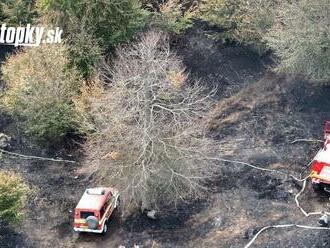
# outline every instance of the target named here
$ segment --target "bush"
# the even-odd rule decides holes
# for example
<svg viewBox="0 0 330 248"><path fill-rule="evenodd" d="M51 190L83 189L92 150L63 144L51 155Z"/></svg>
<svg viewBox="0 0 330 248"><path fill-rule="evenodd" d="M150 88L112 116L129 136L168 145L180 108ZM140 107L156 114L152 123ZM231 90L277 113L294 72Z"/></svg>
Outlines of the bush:
<svg viewBox="0 0 330 248"><path fill-rule="evenodd" d="M221 28L223 32L215 36L215 37L224 41L229 40L233 40L245 44L251 45L261 51L266 49L263 39L264 34L271 28L275 20L275 16L277 7L277 3L270 0L254 0L250 1L244 0L210 0L202 2L199 7L199 18Z"/></svg>
<svg viewBox="0 0 330 248"><path fill-rule="evenodd" d="M148 12L142 9L141 4L138 0L77 0L73 1L63 0L39 0L38 4L39 10L43 15L43 21L47 20L53 24L64 28L65 32L66 40L69 46L71 62L78 67L84 76L88 77L92 75L93 68L97 67L101 58L100 54L104 51L113 52L116 45L130 40L136 32L144 27L148 19Z"/></svg>
<svg viewBox="0 0 330 248"><path fill-rule="evenodd" d="M284 4L280 10L280 22L271 29L266 38L268 44L275 52L279 59L278 71L290 73L307 75L314 79L325 80L330 80L330 37L329 20L330 6L328 0L313 1L303 0L299 0Z"/></svg>
<svg viewBox="0 0 330 248"><path fill-rule="evenodd" d="M148 16L148 12L142 9L142 6L139 0L76 0L72 1L64 0L39 0L37 4L39 11L44 15L49 15L50 21L65 28L66 29L72 25L79 25L89 33L93 34L95 41L99 41L102 47L113 49L117 44L128 41L136 32L138 30L145 26ZM74 19L72 24L71 22L72 17Z"/></svg>
<svg viewBox="0 0 330 248"><path fill-rule="evenodd" d="M10 172L6 172L0 171L0 219L5 222L10 224L14 224L21 220L22 216L22 211L25 206L28 190L28 188L21 177Z"/></svg>
<svg viewBox="0 0 330 248"><path fill-rule="evenodd" d="M208 158L213 156L216 149L214 141L205 137L205 128L201 120L212 106L212 101L204 88L196 82L189 82L182 63L178 57L170 51L168 39L161 33L151 31L142 37L140 42L129 47L122 47L117 50L117 59L112 67L106 66L102 73L109 86L102 96L93 99L91 111L97 131L94 136L89 138L86 149L89 163L96 164L102 164L102 179L111 185L117 186L123 190L123 196L128 204L140 205L144 209L168 206L175 206L179 201L194 199L200 197L206 188L203 182L214 173L214 164ZM111 84L107 81L111 74Z"/></svg>
<svg viewBox="0 0 330 248"><path fill-rule="evenodd" d="M199 9L201 19L210 23L214 25L218 26L227 31L232 31L236 26L236 15L239 9L243 5L244 0L206 0L201 2Z"/></svg>
<svg viewBox="0 0 330 248"><path fill-rule="evenodd" d="M279 5L276 1L268 0L253 0L251 1L244 1L238 11L234 19L236 24L235 28L233 32L233 38L239 42L245 44L249 45L256 49L260 54L268 50L268 48L264 40L265 35L273 26L276 20L276 15Z"/></svg>
<svg viewBox="0 0 330 248"><path fill-rule="evenodd" d="M77 123L73 98L79 95L79 90L82 85L82 81L77 70L68 66L69 62L67 58L67 50L65 46L42 46L38 48L30 48L25 50L8 58L3 67L3 74L7 89L3 98L3 102L8 111L21 117L24 126L26 131L38 140L51 143L56 143L61 141L65 135L77 129Z"/></svg>
<svg viewBox="0 0 330 248"><path fill-rule="evenodd" d="M34 4L34 0L3 0L0 4L0 21L9 25L14 25L14 26L23 24L31 23L33 18L36 17L36 13Z"/></svg>
<svg viewBox="0 0 330 248"><path fill-rule="evenodd" d="M158 5L158 11L154 12L154 24L162 29L175 34L180 34L189 28L193 26L193 19L195 15L196 5L190 4L185 5L179 0L169 0L164 3Z"/></svg>
<svg viewBox="0 0 330 248"><path fill-rule="evenodd" d="M79 25L78 20L71 19L71 23L76 23L68 27L70 35L68 36L66 41L68 45L68 49L70 61L70 66L75 67L80 71L84 78L91 79L99 66L102 58L102 54L105 49L101 47L99 43L95 41L95 39L92 34L92 33L85 30Z"/></svg>

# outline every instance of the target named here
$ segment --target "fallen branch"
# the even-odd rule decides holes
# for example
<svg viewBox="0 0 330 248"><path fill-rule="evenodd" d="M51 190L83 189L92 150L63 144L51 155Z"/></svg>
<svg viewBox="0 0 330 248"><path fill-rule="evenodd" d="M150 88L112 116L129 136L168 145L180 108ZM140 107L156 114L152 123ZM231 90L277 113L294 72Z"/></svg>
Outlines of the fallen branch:
<svg viewBox="0 0 330 248"><path fill-rule="evenodd" d="M314 139L297 139L291 142L291 144L293 144L299 142L311 142L316 143L317 142L322 143L325 141Z"/></svg>
<svg viewBox="0 0 330 248"><path fill-rule="evenodd" d="M263 227L250 241L244 248L249 248L254 242L261 233L269 229L276 228L286 228L295 227L304 229L315 230L330 230L330 228L326 227L320 227L310 226L294 224L285 224L281 225L274 225Z"/></svg>
<svg viewBox="0 0 330 248"><path fill-rule="evenodd" d="M61 159L45 158L45 157L32 156L24 155L12 152L7 151L2 149L0 149L0 154L6 154L12 156L19 157L23 159L30 160L37 160L48 161L59 162L72 163L76 163L76 161L67 160Z"/></svg>

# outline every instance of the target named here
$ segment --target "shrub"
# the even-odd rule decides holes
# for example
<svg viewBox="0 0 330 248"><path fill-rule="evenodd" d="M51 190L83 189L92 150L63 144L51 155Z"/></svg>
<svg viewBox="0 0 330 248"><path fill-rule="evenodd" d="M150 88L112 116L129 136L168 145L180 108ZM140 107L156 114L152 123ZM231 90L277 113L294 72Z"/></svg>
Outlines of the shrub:
<svg viewBox="0 0 330 248"><path fill-rule="evenodd" d="M200 18L212 24L220 27L226 30L233 30L236 26L235 16L238 10L242 5L244 0L206 0L201 2L199 8L200 14Z"/></svg>
<svg viewBox="0 0 330 248"><path fill-rule="evenodd" d="M149 13L143 9L139 0L76 0L72 1L66 0L39 0L37 4L39 11L45 15L50 14L50 19L58 25L65 26L66 28L72 25L80 25L84 29L92 33L97 42L98 40L103 47L111 49L116 45L122 42L129 40L140 28L144 27ZM71 23L71 18L75 19L73 23Z"/></svg>
<svg viewBox="0 0 330 248"><path fill-rule="evenodd" d="M162 29L175 34L179 34L183 32L189 28L193 26L193 19L195 15L196 5L192 4L185 5L179 0L169 0L162 4L159 4L157 12L154 12L154 24Z"/></svg>
<svg viewBox="0 0 330 248"><path fill-rule="evenodd" d="M36 13L34 4L34 0L3 0L0 4L0 19L1 21L10 25L18 25L30 23L35 16L36 18Z"/></svg>
<svg viewBox="0 0 330 248"><path fill-rule="evenodd" d="M221 28L223 32L216 35L215 37L224 41L229 40L234 40L246 44L251 45L260 50L264 50L266 48L263 40L264 33L271 28L275 20L276 9L278 4L276 2L269 0L214 0L202 1L199 7L199 18Z"/></svg>
<svg viewBox="0 0 330 248"><path fill-rule="evenodd" d="M0 171L0 219L10 224L14 224L21 220L22 216L22 211L25 206L25 204L28 192L28 188L21 177L11 172L6 172Z"/></svg>
<svg viewBox="0 0 330 248"><path fill-rule="evenodd" d="M279 59L278 71L290 73L307 75L314 79L326 80L330 79L330 37L329 20L330 6L328 0L313 1L301 0L284 4L280 10L280 22L271 29L266 38L268 44L275 52Z"/></svg>
<svg viewBox="0 0 330 248"><path fill-rule="evenodd" d="M82 85L82 81L77 70L68 66L67 49L63 44L62 46L42 46L38 48L30 48L23 51L8 58L3 67L3 73L7 89L3 98L3 102L8 111L21 117L24 126L26 131L40 141L46 141L50 143L60 142L66 134L76 129L78 124L76 119L74 106L72 99L79 94L79 90Z"/></svg>
<svg viewBox="0 0 330 248"><path fill-rule="evenodd" d="M66 40L69 46L71 62L79 68L84 76L91 76L92 69L98 66L101 58L100 54L105 50L110 52L114 51L115 46L121 43L129 41L137 31L142 29L145 25L148 19L148 12L142 9L141 4L138 0L77 0L73 1L63 0L39 0L38 4L39 10L43 15L43 19L48 21L56 25L63 27L65 31Z"/></svg>
<svg viewBox="0 0 330 248"><path fill-rule="evenodd" d="M235 27L233 31L233 38L239 42L245 44L249 45L256 49L260 54L268 50L268 48L264 40L265 35L273 26L276 20L276 15L279 5L276 1L268 0L251 0L249 1L244 1L241 5L237 12L236 16L234 17L235 23Z"/></svg>
<svg viewBox="0 0 330 248"><path fill-rule="evenodd" d="M96 41L91 32L89 32L79 25L77 18L74 24L68 27L70 35L68 36L66 41L68 45L68 53L70 60L70 66L75 67L80 71L84 78L91 79L99 66L102 58L102 54L104 51L99 43ZM72 18L70 23L74 23L74 19Z"/></svg>
<svg viewBox="0 0 330 248"><path fill-rule="evenodd" d="M142 36L140 42L129 47L122 47L117 50L117 58L113 67L105 66L103 74L109 86L101 97L93 99L91 112L97 131L95 136L89 138L86 147L89 163L96 164L102 164L102 178L108 183L122 189L124 199L128 204L141 205L142 209L169 206L175 206L179 201L192 199L200 197L206 188L203 182L214 173L214 164L207 159L213 155L216 148L214 141L205 137L205 129L201 120L212 104L212 100L203 87L196 82L189 82L182 63L178 57L169 50L168 39L161 33L152 31ZM111 74L111 84L107 81Z"/></svg>

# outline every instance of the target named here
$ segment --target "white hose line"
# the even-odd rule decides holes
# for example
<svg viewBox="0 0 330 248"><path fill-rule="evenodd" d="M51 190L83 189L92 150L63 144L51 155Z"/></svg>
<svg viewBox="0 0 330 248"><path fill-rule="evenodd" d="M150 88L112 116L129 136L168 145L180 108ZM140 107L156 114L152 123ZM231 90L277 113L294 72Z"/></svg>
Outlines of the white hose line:
<svg viewBox="0 0 330 248"><path fill-rule="evenodd" d="M318 227L302 225L294 224L286 224L282 225L274 225L263 227L250 241L244 248L249 248L255 241L260 234L265 231L272 228L283 228L296 227L305 229L316 230L330 230L330 228L328 227ZM308 213L301 207L298 199L299 197L304 191L306 187L308 177L304 179L302 188L295 197L295 201L297 206L304 215L304 216L308 217L314 215L323 215L325 214L330 216L330 213L325 211L319 212L310 212Z"/></svg>
<svg viewBox="0 0 330 248"><path fill-rule="evenodd" d="M325 214L330 216L330 213L325 211L319 212L313 212L307 213L300 205L299 201L299 197L304 191L306 187L307 179L311 176L309 175L304 178L298 178L288 173L272 169L269 169L260 167L244 162L239 161L220 158L211 158L209 159L225 162L239 164L247 166L258 170L277 173L282 175L286 175L289 176L298 182L303 182L303 186L302 188L295 197L295 201L297 206L300 210L306 217L314 215L323 215ZM274 228L284 228L295 227L313 230L330 230L330 228L326 227L316 227L303 225L291 224L287 224L283 225L275 225L263 227L250 241L244 248L249 248L261 233L269 229ZM309 167L313 161L314 161L315 157L308 163Z"/></svg>
<svg viewBox="0 0 330 248"><path fill-rule="evenodd" d="M244 165L258 170L270 172L274 172L282 175L286 175L289 176L298 182L303 182L303 186L301 190L295 197L295 201L297 206L306 217L313 215L321 215L326 214L330 216L330 213L326 212L314 212L308 213L301 207L298 199L300 195L304 192L306 185L307 179L311 176L309 175L304 178L298 178L290 174L280 171L272 169L263 168L244 162L233 160L226 159L220 158L214 158L212 159L224 162L234 163ZM315 159L313 157L313 159L312 161ZM311 163L311 162L309 163L310 165Z"/></svg>
<svg viewBox="0 0 330 248"><path fill-rule="evenodd" d="M295 201L297 206L306 217L314 215L321 215L326 214L330 216L330 213L328 212L323 211L321 212L312 212L308 213L301 207L298 199L300 196L304 191L306 187L307 180L310 176L311 175L305 176L307 177L301 179L294 176L290 174L280 171L271 169L263 168L244 162L233 160L224 159L220 158L217 158L217 160L225 162L240 164L260 170L265 171L278 173L283 175L287 175L289 176L298 182L303 182L303 186L301 190L295 197ZM309 163L310 165L311 163L311 162Z"/></svg>
<svg viewBox="0 0 330 248"><path fill-rule="evenodd" d="M270 172L279 174L283 175L288 176L299 182L303 182L304 181L311 176L309 175L304 178L298 178L295 176L291 174L281 171L273 169L264 168L250 164L245 162L234 160L227 159L221 158L207 158L210 160L214 160L218 161L231 163L244 165L258 170Z"/></svg>
<svg viewBox="0 0 330 248"><path fill-rule="evenodd" d="M269 229L274 228L284 228L295 227L313 230L330 230L330 228L328 227L316 227L303 225L291 224L285 224L283 225L274 225L263 227L250 241L244 248L249 248L254 242L261 233ZM306 187L308 177L303 180L303 184L302 188L295 197L296 206L297 206L304 215L306 217L317 215L321 215L321 216L325 214L329 216L330 216L330 213L325 211L315 212L311 212L307 213L300 205L299 201L299 197L304 191Z"/></svg>
<svg viewBox="0 0 330 248"><path fill-rule="evenodd" d="M9 155L10 156L19 157L23 159L30 160L39 160L46 161L61 162L72 163L76 163L76 161L60 159L47 158L43 157L34 156L30 156L16 153L7 151L2 149L0 149L0 155L3 154Z"/></svg>
<svg viewBox="0 0 330 248"><path fill-rule="evenodd" d="M330 216L330 213L325 211L315 212L310 212L308 213L301 207L298 199L299 197L304 191L306 187L307 179L303 182L303 186L301 190L295 197L295 201L297 206L306 217L308 217L314 215L323 215L325 214Z"/></svg>
<svg viewBox="0 0 330 248"><path fill-rule="evenodd" d="M213 158L213 160L216 160L224 162L234 163L244 165L252 168L257 169L262 171L273 172L283 175L285 175L289 176L298 182L303 182L303 186L301 190L295 197L295 201L296 205L304 215L304 216L308 217L314 215L322 215L326 214L330 216L330 212L324 212L326 211L318 212L312 212L308 213L301 207L299 202L299 198L304 191L306 187L307 179L311 176L309 175L304 178L298 178L294 176L291 174L276 170L259 167L248 163L239 161L226 159L220 158ZM309 164L309 166L314 159L313 157L313 159Z"/></svg>
<svg viewBox="0 0 330 248"><path fill-rule="evenodd" d="M295 227L304 229L315 230L330 230L330 228L326 227L318 227L302 225L294 224L284 224L282 225L273 225L264 227L252 238L248 244L243 247L245 248L249 248L255 241L260 234L265 231L269 229L276 228L286 228Z"/></svg>

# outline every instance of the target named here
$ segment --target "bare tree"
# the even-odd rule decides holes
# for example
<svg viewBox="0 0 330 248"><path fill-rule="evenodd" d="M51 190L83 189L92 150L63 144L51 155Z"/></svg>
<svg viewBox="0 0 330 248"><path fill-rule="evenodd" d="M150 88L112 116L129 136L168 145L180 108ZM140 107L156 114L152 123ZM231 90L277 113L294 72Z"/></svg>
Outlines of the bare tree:
<svg viewBox="0 0 330 248"><path fill-rule="evenodd" d="M103 72L103 79L109 83L107 89L102 97L93 100L92 113L98 132L95 136L90 138L86 151L90 162L100 166L108 172L104 179L122 190L126 202L141 205L142 209L158 208L162 206L175 206L177 202L199 197L206 189L204 180L214 175L213 163L206 158L213 156L216 148L215 142L205 136L205 127L203 123L203 116L210 109L212 102L210 97L213 92L208 91L196 82L189 82L183 65L179 58L170 50L167 37L162 32L150 31L141 37L141 41L133 46L119 48L117 52L118 57L113 66L107 66Z"/></svg>

